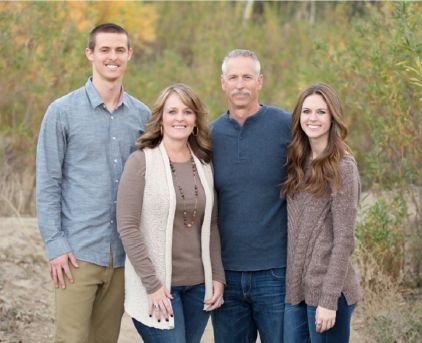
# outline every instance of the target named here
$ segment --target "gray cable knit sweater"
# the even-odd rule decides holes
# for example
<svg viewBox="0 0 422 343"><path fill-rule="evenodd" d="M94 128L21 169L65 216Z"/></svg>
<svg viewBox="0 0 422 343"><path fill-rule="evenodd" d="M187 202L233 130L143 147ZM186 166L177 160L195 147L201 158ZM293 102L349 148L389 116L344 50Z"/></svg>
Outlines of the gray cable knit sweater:
<svg viewBox="0 0 422 343"><path fill-rule="evenodd" d="M303 191L288 197L288 257L286 277L286 295L285 302L291 304L297 304L303 301L312 306L321 306L328 309L337 310L338 297L343 293L349 305L357 303L360 298L360 291L358 277L351 263L351 257L354 247L354 229L360 191L360 181L356 163L351 155L347 155L338 163L342 182L339 191L319 198Z"/></svg>

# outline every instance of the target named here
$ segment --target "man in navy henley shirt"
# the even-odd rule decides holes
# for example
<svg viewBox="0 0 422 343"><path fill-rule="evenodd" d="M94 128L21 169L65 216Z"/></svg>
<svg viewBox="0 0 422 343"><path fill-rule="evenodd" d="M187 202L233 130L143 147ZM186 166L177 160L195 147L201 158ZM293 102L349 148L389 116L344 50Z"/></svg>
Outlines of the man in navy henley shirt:
<svg viewBox="0 0 422 343"><path fill-rule="evenodd" d="M262 343L279 343L283 341L283 325L287 239L287 213L285 201L280 199L279 189L287 174L286 165L286 150L290 140L290 115L279 108L259 104L258 94L263 85L263 76L260 72L260 63L253 51L237 49L229 53L223 61L221 83L227 97L228 111L220 116L212 125L213 159L215 174L215 185L218 196L219 224L223 263L226 273L225 304L213 313L214 336L217 343L255 342L258 331Z"/></svg>

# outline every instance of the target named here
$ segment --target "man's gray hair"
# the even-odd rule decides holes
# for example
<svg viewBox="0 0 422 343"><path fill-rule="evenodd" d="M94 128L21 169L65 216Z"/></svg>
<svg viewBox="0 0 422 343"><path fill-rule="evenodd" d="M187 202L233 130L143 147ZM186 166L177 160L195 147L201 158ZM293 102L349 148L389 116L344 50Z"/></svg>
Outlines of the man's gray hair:
<svg viewBox="0 0 422 343"><path fill-rule="evenodd" d="M256 65L256 69L257 75L259 75L261 70L261 65L254 51L242 49L235 49L230 52L224 59L221 67L223 75L226 75L227 67L227 62L232 58L239 57L243 57L250 58L255 61Z"/></svg>

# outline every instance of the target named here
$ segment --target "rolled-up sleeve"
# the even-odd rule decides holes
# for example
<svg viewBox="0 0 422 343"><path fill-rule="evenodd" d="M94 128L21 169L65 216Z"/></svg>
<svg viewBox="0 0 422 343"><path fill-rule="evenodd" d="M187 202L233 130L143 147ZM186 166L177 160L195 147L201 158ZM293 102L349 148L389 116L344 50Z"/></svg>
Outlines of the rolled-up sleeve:
<svg viewBox="0 0 422 343"><path fill-rule="evenodd" d="M42 122L37 146L36 161L36 200L38 223L42 238L46 247L48 258L50 260L71 251L71 249L61 225L61 211L63 163L66 150L66 135L65 128L61 120L60 112L54 102L48 109Z"/></svg>

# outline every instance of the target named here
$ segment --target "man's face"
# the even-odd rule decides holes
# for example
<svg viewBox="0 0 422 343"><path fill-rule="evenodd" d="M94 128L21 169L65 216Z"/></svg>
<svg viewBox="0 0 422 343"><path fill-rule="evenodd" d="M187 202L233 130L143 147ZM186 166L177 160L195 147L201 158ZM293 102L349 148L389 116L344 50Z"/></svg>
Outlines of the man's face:
<svg viewBox="0 0 422 343"><path fill-rule="evenodd" d="M239 56L232 58L227 61L225 74L221 75L221 82L222 88L226 93L229 106L232 110L241 109L250 110L254 112L259 104L258 95L263 83L263 76L257 73L257 67L256 63L252 58Z"/></svg>
<svg viewBox="0 0 422 343"><path fill-rule="evenodd" d="M96 34L95 46L94 51L88 48L86 50L86 55L88 59L92 64L93 68L93 78L111 82L122 79L128 62L132 55L132 49L128 49L128 39L125 33L111 33L101 32Z"/></svg>

